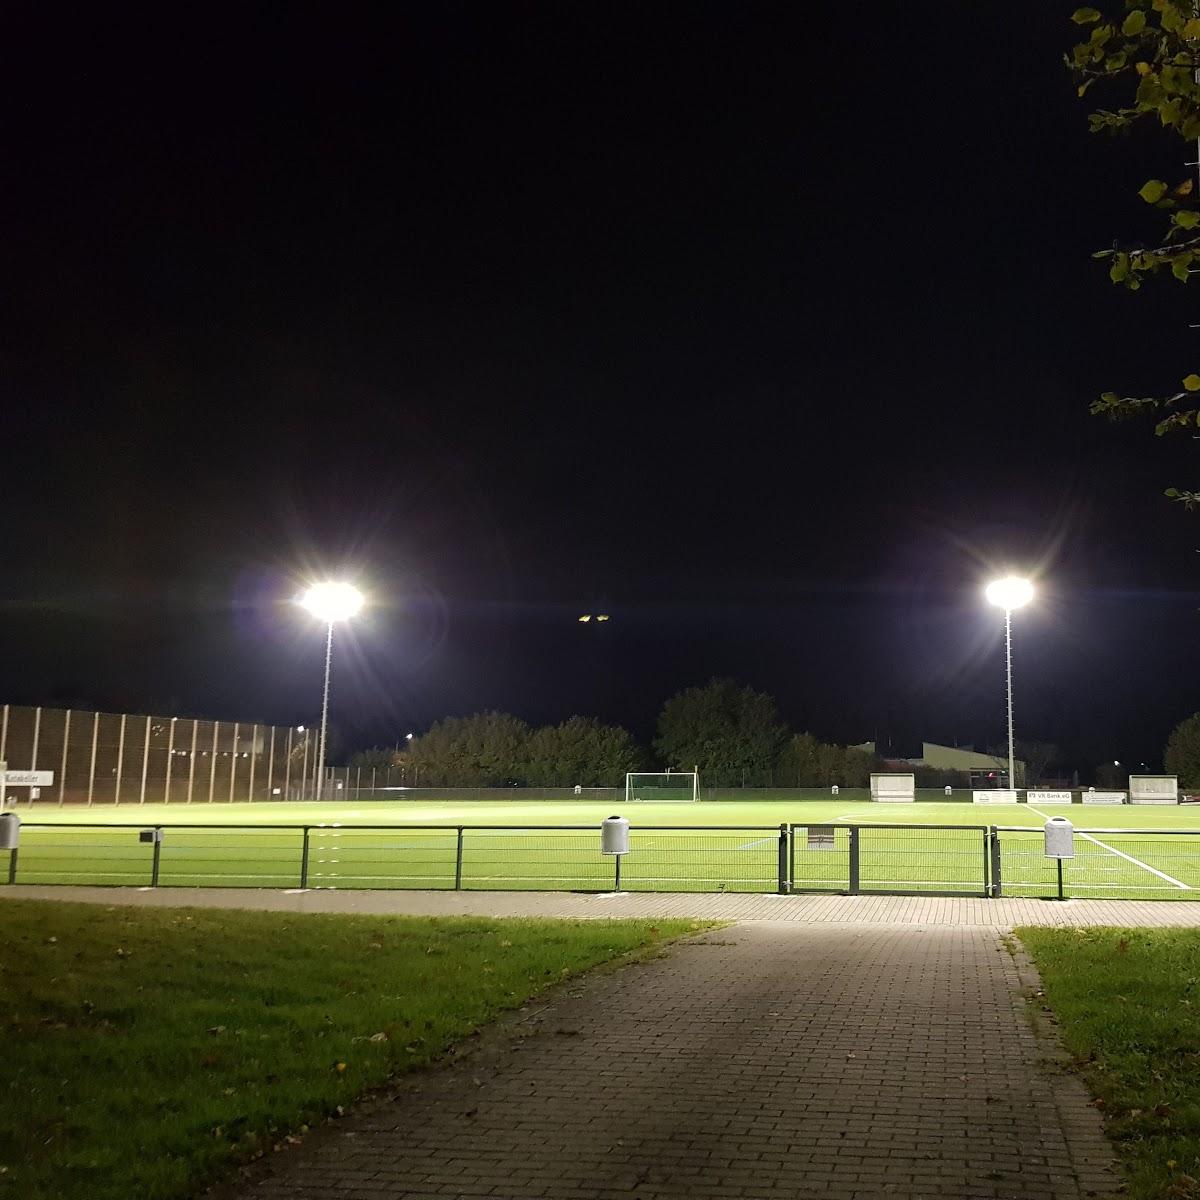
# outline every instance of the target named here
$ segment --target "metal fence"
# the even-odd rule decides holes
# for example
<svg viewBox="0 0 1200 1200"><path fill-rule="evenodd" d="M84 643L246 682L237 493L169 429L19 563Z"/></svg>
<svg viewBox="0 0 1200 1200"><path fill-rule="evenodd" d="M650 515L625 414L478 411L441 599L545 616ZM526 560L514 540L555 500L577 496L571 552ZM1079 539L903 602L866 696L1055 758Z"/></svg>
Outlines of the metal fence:
<svg viewBox="0 0 1200 1200"><path fill-rule="evenodd" d="M1174 831L1075 829L1075 857L1059 864L1046 857L1042 830L1020 827L907 825L797 824L774 826L633 826L629 853L621 858L602 855L596 825L401 825L168 823L142 827L130 822L22 823L19 848L9 852L8 883L295 888L747 892L1059 897L1200 899L1200 830Z"/></svg>
<svg viewBox="0 0 1200 1200"><path fill-rule="evenodd" d="M788 891L839 891L848 894L902 894L906 893L985 896L991 894L990 829L984 826L792 824L790 828Z"/></svg>
<svg viewBox="0 0 1200 1200"><path fill-rule="evenodd" d="M147 803L233 802L312 799L316 794L317 738L315 730L248 723L4 705L0 711L0 761L19 771L53 771L53 784L44 788L12 789L7 800L18 805L45 804L125 805Z"/></svg>
<svg viewBox="0 0 1200 1200"><path fill-rule="evenodd" d="M631 853L623 859L601 855L596 825L523 826L162 824L140 828L135 824L23 822L19 848L9 852L8 883L173 886L466 889L499 890L777 891L785 886L786 827L649 827L631 830Z"/></svg>

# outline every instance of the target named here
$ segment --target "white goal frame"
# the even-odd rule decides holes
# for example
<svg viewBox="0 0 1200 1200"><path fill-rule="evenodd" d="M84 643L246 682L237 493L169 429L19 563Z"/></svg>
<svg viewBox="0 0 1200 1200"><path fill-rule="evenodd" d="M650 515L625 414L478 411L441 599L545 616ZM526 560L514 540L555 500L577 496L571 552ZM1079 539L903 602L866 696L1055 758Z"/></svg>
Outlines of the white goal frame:
<svg viewBox="0 0 1200 1200"><path fill-rule="evenodd" d="M626 777L626 802L686 803L697 802L699 798L698 771L666 771L664 772L627 772ZM678 780L680 788L690 788L691 795L677 800L667 800L657 797L642 797L636 794L635 780L659 780L671 785Z"/></svg>
<svg viewBox="0 0 1200 1200"><path fill-rule="evenodd" d="M870 799L874 802L911 803L915 802L915 775L911 773L878 773L870 775Z"/></svg>
<svg viewBox="0 0 1200 1200"><path fill-rule="evenodd" d="M1166 805L1177 804L1179 800L1178 777L1173 775L1131 775L1129 779L1128 796L1129 804L1149 804Z"/></svg>

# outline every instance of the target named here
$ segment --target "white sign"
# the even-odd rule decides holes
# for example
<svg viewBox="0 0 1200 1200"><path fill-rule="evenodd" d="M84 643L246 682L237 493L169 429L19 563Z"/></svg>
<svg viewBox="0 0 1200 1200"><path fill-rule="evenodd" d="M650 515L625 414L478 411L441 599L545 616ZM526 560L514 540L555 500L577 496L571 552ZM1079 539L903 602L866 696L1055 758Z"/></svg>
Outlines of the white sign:
<svg viewBox="0 0 1200 1200"><path fill-rule="evenodd" d="M1032 790L1027 792L1027 800L1029 804L1053 805L1058 804L1072 804L1074 794L1070 791L1036 791Z"/></svg>
<svg viewBox="0 0 1200 1200"><path fill-rule="evenodd" d="M1082 800L1084 804L1125 804L1126 792L1089 791L1082 793Z"/></svg>
<svg viewBox="0 0 1200 1200"><path fill-rule="evenodd" d="M51 786L53 782L53 772L46 770L17 770L9 769L4 771L4 781L6 786Z"/></svg>
<svg viewBox="0 0 1200 1200"><path fill-rule="evenodd" d="M1018 802L1018 794L1015 790L1001 789L986 789L982 790L973 790L972 795L973 803L994 803L1013 804Z"/></svg>

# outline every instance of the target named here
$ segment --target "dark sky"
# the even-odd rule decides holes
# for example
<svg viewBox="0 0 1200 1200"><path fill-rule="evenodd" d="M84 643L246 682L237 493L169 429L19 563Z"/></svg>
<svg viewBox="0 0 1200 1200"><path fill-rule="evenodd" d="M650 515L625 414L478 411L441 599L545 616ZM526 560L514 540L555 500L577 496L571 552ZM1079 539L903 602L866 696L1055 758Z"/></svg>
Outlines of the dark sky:
<svg viewBox="0 0 1200 1200"><path fill-rule="evenodd" d="M1061 65L1072 5L610 3L281 7L10 14L4 50L0 377L4 405L2 698L284 722L311 719L319 703L321 636L285 602L309 572L352 571L373 596L373 610L337 647L334 706L344 745L390 740L445 715L499 706L539 722L590 712L650 733L659 703L675 689L724 673L773 692L789 722L828 738L1000 742L1004 730L1000 615L980 603L982 581L1005 564L1039 572L1044 599L1019 617L1016 647L1017 734L1059 741L1079 763L1157 757L1171 725L1198 707L1197 522L1161 498L1166 485L1195 485L1191 446L1089 418L1086 404L1100 389L1164 390L1197 366L1184 291L1168 282L1134 296L1112 289L1090 251L1146 229L1136 189L1146 177L1183 178L1180 146L1160 138L1096 139ZM606 625L576 623L588 610L612 613Z"/></svg>

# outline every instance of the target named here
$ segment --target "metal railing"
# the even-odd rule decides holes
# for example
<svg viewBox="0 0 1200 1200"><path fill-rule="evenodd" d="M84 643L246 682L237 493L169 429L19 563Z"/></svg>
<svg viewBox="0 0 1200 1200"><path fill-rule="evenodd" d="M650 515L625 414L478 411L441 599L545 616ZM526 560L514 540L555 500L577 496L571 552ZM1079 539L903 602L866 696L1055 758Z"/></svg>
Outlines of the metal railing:
<svg viewBox="0 0 1200 1200"><path fill-rule="evenodd" d="M603 856L596 825L403 825L166 823L143 827L100 822L44 823L22 823L19 849L9 851L7 883L286 888L741 892L821 892L842 894L1200 899L1200 830L1075 829L1075 857L1058 863L1046 857L1043 831L1038 828L970 825L802 823L753 826L632 826L628 855Z"/></svg>
<svg viewBox="0 0 1200 1200"><path fill-rule="evenodd" d="M788 891L827 891L851 894L925 894L989 896L991 889L990 833L987 826L791 824Z"/></svg>
<svg viewBox="0 0 1200 1200"><path fill-rule="evenodd" d="M101 823L22 823L19 849L10 851L8 882L82 885L525 890L749 891L780 891L786 870L786 826L656 826L631 829L631 853L623 859L601 855L596 825L273 825L169 823L143 827L161 834L154 841L141 841L142 826Z"/></svg>

